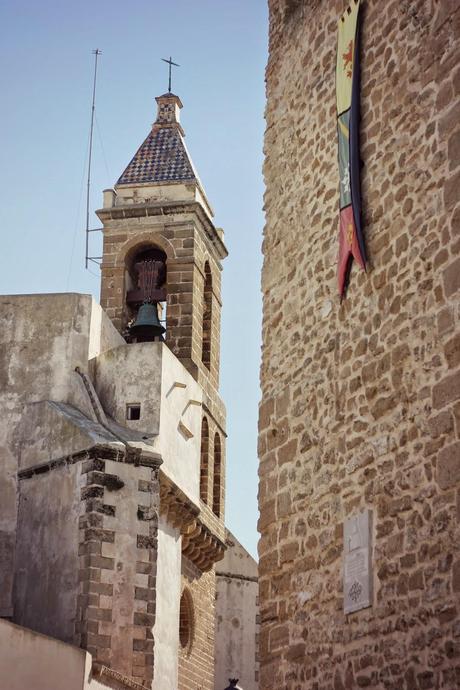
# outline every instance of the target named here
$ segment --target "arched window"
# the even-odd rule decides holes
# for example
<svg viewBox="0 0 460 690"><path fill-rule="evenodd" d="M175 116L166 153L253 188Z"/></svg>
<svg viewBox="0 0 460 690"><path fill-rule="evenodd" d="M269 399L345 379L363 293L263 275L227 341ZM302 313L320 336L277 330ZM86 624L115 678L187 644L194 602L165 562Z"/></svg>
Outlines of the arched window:
<svg viewBox="0 0 460 690"><path fill-rule="evenodd" d="M212 276L209 264L206 260L204 268L205 277L203 301L203 318L202 341L202 363L210 370L211 354L211 339L212 317Z"/></svg>
<svg viewBox="0 0 460 690"><path fill-rule="evenodd" d="M207 504L208 502L208 488L209 466L209 430L207 418L203 416L201 431L201 447L200 470L200 497L203 502Z"/></svg>
<svg viewBox="0 0 460 690"><path fill-rule="evenodd" d="M190 591L186 588L183 592L180 600L179 623L179 639L181 648L186 654L190 653L193 642L194 632L194 613L193 600Z"/></svg>
<svg viewBox="0 0 460 690"><path fill-rule="evenodd" d="M221 474L222 470L221 466L222 462L221 443L219 434L217 432L214 437L214 445L213 490L213 512L220 518L221 506Z"/></svg>

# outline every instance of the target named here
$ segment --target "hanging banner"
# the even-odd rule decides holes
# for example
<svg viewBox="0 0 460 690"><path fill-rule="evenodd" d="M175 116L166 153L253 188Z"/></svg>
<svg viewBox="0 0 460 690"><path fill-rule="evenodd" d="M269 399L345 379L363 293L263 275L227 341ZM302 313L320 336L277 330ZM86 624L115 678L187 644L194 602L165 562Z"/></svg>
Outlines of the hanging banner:
<svg viewBox="0 0 460 690"><path fill-rule="evenodd" d="M359 83L360 79L359 58L359 18L360 0L351 0L351 3L338 22L338 35L336 79L338 150L340 185L340 202L338 280L339 295L343 297L353 257L365 271L365 250L361 226L360 171L359 144Z"/></svg>

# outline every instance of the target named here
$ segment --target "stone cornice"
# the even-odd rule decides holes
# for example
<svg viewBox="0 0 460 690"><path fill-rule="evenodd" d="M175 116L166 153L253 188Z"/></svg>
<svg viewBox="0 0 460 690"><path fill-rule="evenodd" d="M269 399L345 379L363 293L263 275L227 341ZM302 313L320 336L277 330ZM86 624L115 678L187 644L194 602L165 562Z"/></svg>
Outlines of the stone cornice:
<svg viewBox="0 0 460 690"><path fill-rule="evenodd" d="M161 469L159 474L160 488L160 514L164 516L167 521L175 527L181 530L185 529L195 521L199 514L200 510L198 506L190 499L186 495Z"/></svg>
<svg viewBox="0 0 460 690"><path fill-rule="evenodd" d="M96 213L102 223L112 220L119 220L135 218L162 216L167 216L190 213L196 215L199 219L209 240L215 249L220 260L224 259L228 254L227 248L219 236L214 225L205 212L200 203L193 201L187 201L183 202L177 201L170 202L164 201L159 202L119 205L108 208L99 209Z"/></svg>
<svg viewBox="0 0 460 690"><path fill-rule="evenodd" d="M221 577L227 579L237 580L245 582L258 583L258 576L248 576L236 574L228 572L222 572L216 570L216 577Z"/></svg>
<svg viewBox="0 0 460 690"><path fill-rule="evenodd" d="M135 680L101 664L94 662L92 666L92 673L94 678L99 682L107 687L111 688L114 690L123 690L127 689L134 690L145 690L145 686L138 683Z"/></svg>
<svg viewBox="0 0 460 690"><path fill-rule="evenodd" d="M185 529L182 533L182 553L203 572L210 571L214 564L223 558L226 550L226 545L198 518L197 520Z"/></svg>
<svg viewBox="0 0 460 690"><path fill-rule="evenodd" d="M28 479L36 475L43 474L65 466L97 458L98 459L107 460L140 466L156 468L162 464L162 460L159 454L151 452L144 456L139 448L122 447L121 443L106 444L96 444L90 448L52 460L19 470L17 474L19 480Z"/></svg>
<svg viewBox="0 0 460 690"><path fill-rule="evenodd" d="M191 501L161 469L159 474L160 486L160 514L171 524L179 530L182 536L182 553L203 572L210 570L216 562L223 558L226 547L225 543L216 535L210 527L204 524L199 507Z"/></svg>

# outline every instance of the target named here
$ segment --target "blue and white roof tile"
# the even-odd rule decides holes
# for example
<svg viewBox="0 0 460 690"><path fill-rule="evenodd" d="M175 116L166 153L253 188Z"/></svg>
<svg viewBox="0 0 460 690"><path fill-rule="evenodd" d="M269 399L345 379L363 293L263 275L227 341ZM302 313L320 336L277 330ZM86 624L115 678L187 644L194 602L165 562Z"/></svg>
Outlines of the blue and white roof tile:
<svg viewBox="0 0 460 690"><path fill-rule="evenodd" d="M118 180L116 185L129 184L172 182L184 182L197 180L193 167L186 150L181 134L175 126L168 127L164 126L158 129L154 127L136 153L131 161Z"/></svg>

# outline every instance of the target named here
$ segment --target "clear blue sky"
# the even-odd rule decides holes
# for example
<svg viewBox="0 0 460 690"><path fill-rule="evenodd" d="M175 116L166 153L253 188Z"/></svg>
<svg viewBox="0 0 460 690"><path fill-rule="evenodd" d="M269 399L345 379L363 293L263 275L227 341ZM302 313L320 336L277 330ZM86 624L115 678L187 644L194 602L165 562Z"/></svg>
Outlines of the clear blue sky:
<svg viewBox="0 0 460 690"><path fill-rule="evenodd" d="M224 265L224 302L221 364L222 390L228 413L226 524L254 555L257 541L257 463L256 446L261 308L260 285L263 186L261 174L264 100L264 74L267 46L267 0L144 0L122 1L3 0L0 11L0 82L2 97L0 140L2 157L0 218L2 239L0 291L4 293L56 292L73 291L99 295L99 268L92 267L93 275L84 270L84 177L87 152L94 47L102 49L97 97L91 210L102 207L102 189L112 186L148 132L156 111L155 96L167 91L167 67L159 58L172 56L182 67L174 70L173 91L179 95L184 105L181 115L189 151L215 211L215 224L223 227L230 254ZM101 253L94 234L93 254ZM100 224L93 215L93 228Z"/></svg>

